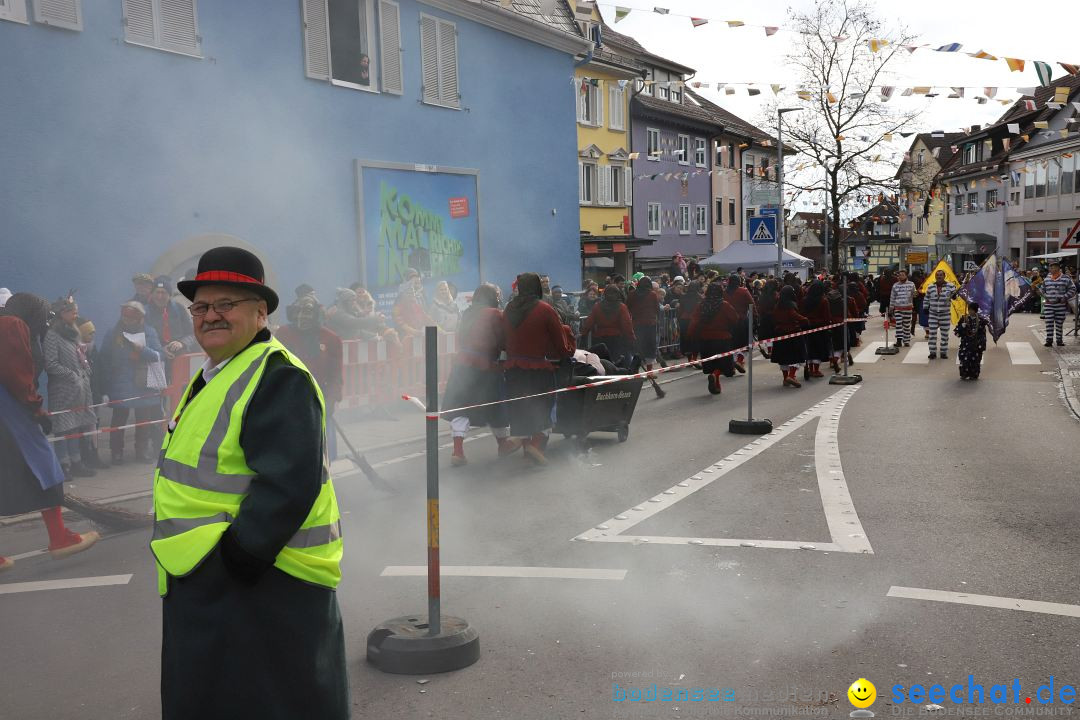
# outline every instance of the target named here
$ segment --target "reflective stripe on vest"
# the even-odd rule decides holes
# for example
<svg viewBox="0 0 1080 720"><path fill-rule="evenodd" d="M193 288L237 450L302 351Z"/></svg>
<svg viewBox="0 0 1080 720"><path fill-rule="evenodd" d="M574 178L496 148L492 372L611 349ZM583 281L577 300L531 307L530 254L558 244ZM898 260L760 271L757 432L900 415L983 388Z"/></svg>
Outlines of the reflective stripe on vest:
<svg viewBox="0 0 1080 720"><path fill-rule="evenodd" d="M301 527L276 557L275 566L299 579L332 588L339 582L342 549L340 517L325 451L325 407L322 393L307 368L273 337L269 342L252 345L228 362L192 399L190 383L173 418L173 431L166 436L154 481L155 527L150 545L159 565L159 591L164 595L167 588L166 574L181 577L193 571L212 550L235 517L255 475L246 462L239 440L243 418L271 355L280 352L288 362L306 373L315 390L323 413L323 455L320 492Z"/></svg>

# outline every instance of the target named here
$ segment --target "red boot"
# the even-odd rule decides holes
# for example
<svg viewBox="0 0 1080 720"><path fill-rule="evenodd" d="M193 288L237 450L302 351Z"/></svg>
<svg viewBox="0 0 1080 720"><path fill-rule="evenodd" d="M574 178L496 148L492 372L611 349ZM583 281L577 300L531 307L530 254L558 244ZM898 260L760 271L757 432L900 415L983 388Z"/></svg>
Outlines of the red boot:
<svg viewBox="0 0 1080 720"><path fill-rule="evenodd" d="M456 467L459 466L463 466L467 464L463 449L463 437L455 436L453 439L453 451L451 457L451 465Z"/></svg>
<svg viewBox="0 0 1080 720"><path fill-rule="evenodd" d="M9 558L0 555L0 572L8 570L14 567L15 561Z"/></svg>
<svg viewBox="0 0 1080 720"><path fill-rule="evenodd" d="M534 463L542 466L547 464L547 460L543 452L543 447L546 443L547 436L543 433L538 433L531 436L524 446L524 452L526 457Z"/></svg>
<svg viewBox="0 0 1080 720"><path fill-rule="evenodd" d="M93 546L100 538L99 532L91 532L81 534L75 533L67 529L63 522L60 506L58 506L41 511L49 536L50 542L48 550L51 556L55 559L66 557L86 550Z"/></svg>
<svg viewBox="0 0 1080 720"><path fill-rule="evenodd" d="M791 387L800 388L801 384L796 378L797 368L792 367L785 370L785 376L784 385Z"/></svg>
<svg viewBox="0 0 1080 720"><path fill-rule="evenodd" d="M722 393L721 382L721 372L717 370L708 375L708 389L711 394L718 395Z"/></svg>
<svg viewBox="0 0 1080 720"><path fill-rule="evenodd" d="M496 437L496 441L498 446L498 457L502 458L510 455L517 451L522 446L522 441L509 437Z"/></svg>
<svg viewBox="0 0 1080 720"><path fill-rule="evenodd" d="M824 374L820 370L820 363L813 363L811 367L811 378L823 378Z"/></svg>

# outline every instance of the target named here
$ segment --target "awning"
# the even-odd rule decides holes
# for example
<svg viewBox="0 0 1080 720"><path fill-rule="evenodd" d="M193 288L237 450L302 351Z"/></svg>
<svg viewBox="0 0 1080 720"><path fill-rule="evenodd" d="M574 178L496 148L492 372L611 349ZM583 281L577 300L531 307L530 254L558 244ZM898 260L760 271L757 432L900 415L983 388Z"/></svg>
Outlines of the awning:
<svg viewBox="0 0 1080 720"><path fill-rule="evenodd" d="M1077 250L1067 250L1065 251L1061 251L1037 255L1031 255L1027 256L1027 259L1058 259L1066 257L1076 257L1079 251Z"/></svg>
<svg viewBox="0 0 1080 720"><path fill-rule="evenodd" d="M725 270L733 270L741 267L747 270L758 270L776 267L777 257L776 245L752 245L743 241L735 241L718 253L700 261L700 266L717 266ZM782 267L787 269L813 267L814 261L784 248L783 254Z"/></svg>

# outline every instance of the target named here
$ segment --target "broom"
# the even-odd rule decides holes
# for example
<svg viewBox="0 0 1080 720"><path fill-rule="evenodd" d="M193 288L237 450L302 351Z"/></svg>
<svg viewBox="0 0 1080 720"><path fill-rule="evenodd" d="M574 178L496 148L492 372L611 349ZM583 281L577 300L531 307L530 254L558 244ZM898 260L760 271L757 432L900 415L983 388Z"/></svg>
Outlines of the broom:
<svg viewBox="0 0 1080 720"><path fill-rule="evenodd" d="M154 522L151 515L137 513L113 506L95 504L65 492L62 502L63 506L97 524L121 531L149 527Z"/></svg>
<svg viewBox="0 0 1080 720"><path fill-rule="evenodd" d="M348 457L367 477L372 484L376 487L387 492L396 493L397 489L378 474L363 454L357 451L350 442L341 427L336 418L331 417L333 424L349 451Z"/></svg>

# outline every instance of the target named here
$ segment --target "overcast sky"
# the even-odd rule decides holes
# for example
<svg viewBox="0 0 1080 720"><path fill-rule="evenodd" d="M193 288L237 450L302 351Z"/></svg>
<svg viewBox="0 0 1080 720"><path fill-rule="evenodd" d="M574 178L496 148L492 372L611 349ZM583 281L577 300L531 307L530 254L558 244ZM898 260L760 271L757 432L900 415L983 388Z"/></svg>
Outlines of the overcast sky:
<svg viewBox="0 0 1080 720"><path fill-rule="evenodd" d="M1008 109L994 99L980 106L974 99L985 86L999 86L997 99L1018 99L1014 88L1039 85L1032 60L1051 62L1055 79L1066 74L1057 62L1080 64L1080 3L1075 0L1049 0L1029 3L916 0L886 2L870 0L887 27L905 26L919 38L914 43L938 46L954 42L963 44L959 53L940 53L924 48L912 54L901 51L887 83L898 87L891 102L899 107L923 109L915 130L922 132L934 130L956 131L969 125L990 123ZM756 0L744 2L692 0L623 0L615 3L597 2L607 23L620 32L632 36L652 52L698 70L694 80L705 82L760 83L761 95L749 98L743 85L732 96L713 90L700 91L723 107L773 133L776 123L762 117L761 108L773 97L769 84L781 84L793 89L798 79L785 67L784 59L794 48L798 35L782 30L768 38L760 25L790 27L788 8L803 9L811 7L810 0ZM899 97L903 87L933 85L939 98ZM687 17L665 16L650 11L657 5L677 14L708 18L710 23L694 29ZM1027 59L1024 72L1010 72L1004 56ZM947 99L948 86L969 86L964 99ZM962 53L984 50L1000 58L996 62L973 58ZM893 150L894 165L911 141L897 138ZM615 5L632 8L631 14L615 25ZM722 20L741 20L749 26L729 29ZM792 95L789 105L801 104Z"/></svg>

